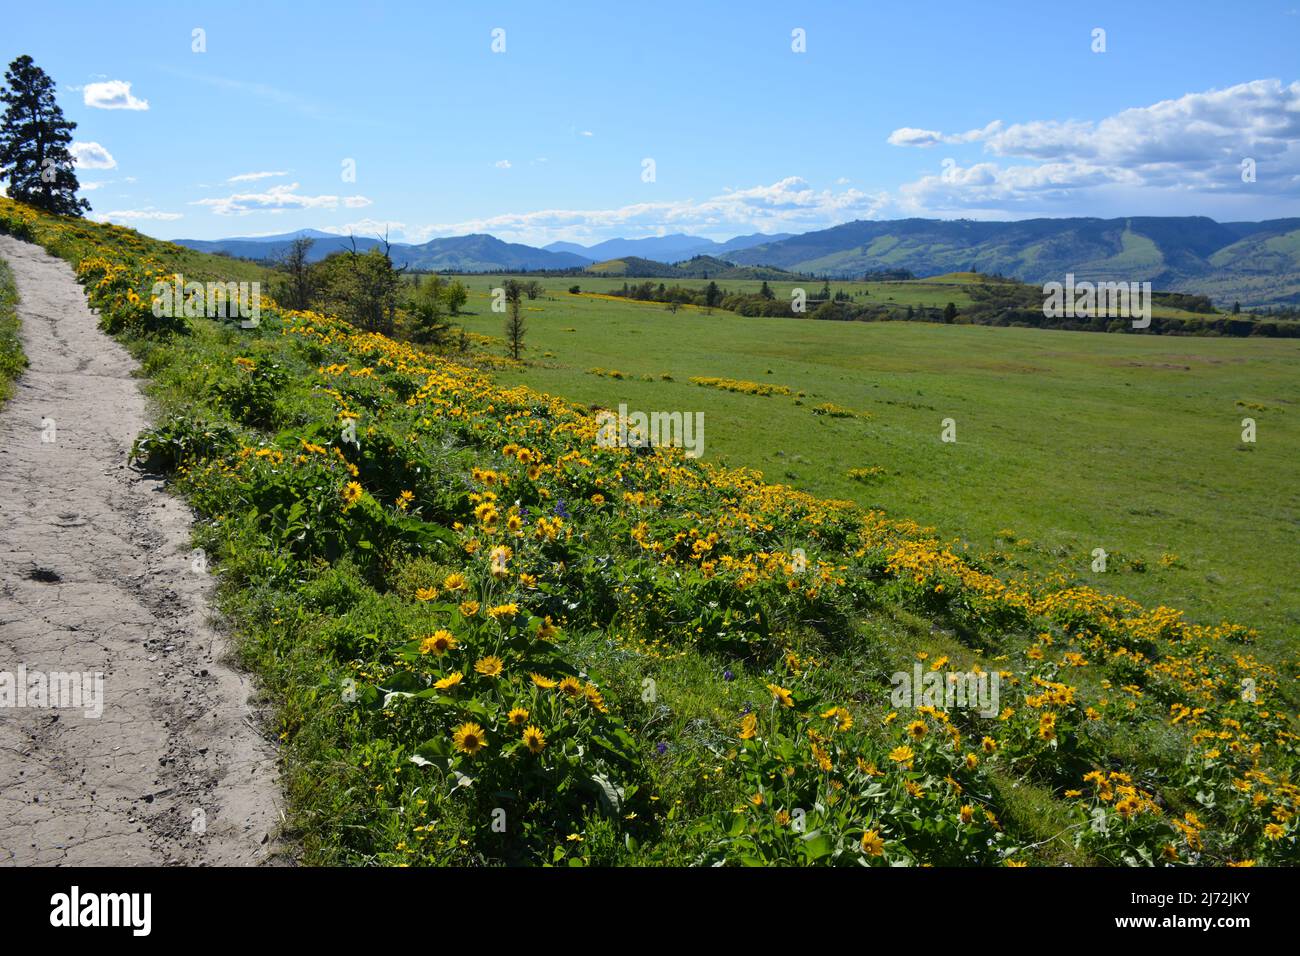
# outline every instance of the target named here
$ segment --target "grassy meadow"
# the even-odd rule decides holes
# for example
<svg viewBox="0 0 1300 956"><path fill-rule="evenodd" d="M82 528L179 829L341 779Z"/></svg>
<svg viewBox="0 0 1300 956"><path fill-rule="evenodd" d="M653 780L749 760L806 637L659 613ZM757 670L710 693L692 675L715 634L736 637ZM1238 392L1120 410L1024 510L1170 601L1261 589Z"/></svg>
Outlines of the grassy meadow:
<svg viewBox="0 0 1300 956"><path fill-rule="evenodd" d="M265 730L282 746L290 841L306 863L322 865L1293 865L1300 860L1300 734L1296 733L1293 561L1296 353L1290 342L1186 339L947 326L766 320L569 295L562 279L527 307L529 364L428 349L355 327L323 311L264 308L259 326L152 315L147 290L176 267L224 270L122 228L45 216L0 199L0 227L70 259L102 324L137 354L159 414L132 453L195 507L194 543L209 555L224 620L274 713ZM602 446L590 404L705 413L706 460ZM937 681L977 675L1002 690L989 711L898 693L898 678L920 671ZM500 336L485 277L472 279L470 331ZM766 396L690 384L700 376L777 388ZM1259 441L1238 451L1245 410L1259 421ZM1094 546L1112 553L1106 575L1088 569ZM940 442L941 419L956 420L957 443Z"/></svg>
<svg viewBox="0 0 1300 956"><path fill-rule="evenodd" d="M528 326L526 369L502 371L499 376L577 401L614 408L705 412L705 458L760 469L768 479L922 522L1004 567L1005 571L1057 572L1153 604L1181 607L1194 619L1212 623L1225 619L1255 626L1280 652L1300 629L1300 596L1291 571L1300 560L1300 484L1296 483L1300 426L1300 341L1124 335L917 323L840 323L740 317L721 310L685 309L566 293L575 281L594 293L616 282L550 279L546 295L525 303ZM958 284L927 283L835 283L832 287L926 305L965 304ZM500 337L502 317L486 307L495 278L470 277L469 330ZM785 386L796 395L757 396L692 385L699 375ZM826 402L869 416L838 418L812 412ZM956 421L957 443L941 442L941 420ZM1241 442L1242 418L1257 422L1256 443ZM1091 571L1095 547L1108 552L1106 574ZM884 473L855 481L849 471L875 468ZM618 380L589 372L594 368L623 373Z"/></svg>

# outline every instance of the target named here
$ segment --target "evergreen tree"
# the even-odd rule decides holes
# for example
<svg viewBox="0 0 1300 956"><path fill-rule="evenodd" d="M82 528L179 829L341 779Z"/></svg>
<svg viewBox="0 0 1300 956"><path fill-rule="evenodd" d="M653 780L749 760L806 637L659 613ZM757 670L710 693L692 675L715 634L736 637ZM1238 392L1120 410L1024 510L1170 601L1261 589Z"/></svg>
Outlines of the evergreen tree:
<svg viewBox="0 0 1300 956"><path fill-rule="evenodd" d="M524 292L523 286L515 280L511 279L505 285L506 294L509 310L505 325L506 339L511 358L517 361L521 359L526 331L526 323L521 311L522 299Z"/></svg>
<svg viewBox="0 0 1300 956"><path fill-rule="evenodd" d="M66 120L54 97L54 81L34 63L30 56L23 55L12 61L5 75L6 88L0 95L7 108L0 123L0 177L7 181L8 197L55 214L81 216L91 208L89 202L76 196L79 187L69 146L76 123Z"/></svg>

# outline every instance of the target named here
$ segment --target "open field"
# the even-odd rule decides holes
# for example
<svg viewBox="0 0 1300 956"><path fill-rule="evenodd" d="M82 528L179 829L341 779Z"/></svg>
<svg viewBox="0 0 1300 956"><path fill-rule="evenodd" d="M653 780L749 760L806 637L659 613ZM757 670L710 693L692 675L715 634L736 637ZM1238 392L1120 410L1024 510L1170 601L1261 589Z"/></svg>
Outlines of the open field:
<svg viewBox="0 0 1300 956"><path fill-rule="evenodd" d="M910 323L839 323L739 317L721 310L668 312L662 305L571 296L559 279L547 281L548 295L527 303L529 367L500 375L579 402L644 410L704 411L707 459L760 468L769 479L918 520L1005 565L1007 570L1056 571L1143 601L1178 606L1200 621L1234 620L1257 626L1270 642L1292 641L1300 627L1300 595L1291 572L1300 559L1300 484L1296 483L1300 430L1300 341L1101 334ZM502 317L487 310L486 290L501 279L471 278L470 330L499 337ZM747 395L691 385L696 375L787 386L804 397ZM893 283L922 303L943 304L928 283ZM868 413L869 418L836 418L811 412L825 402ZM1092 550L1099 547L1110 553L1106 575L1091 572ZM1257 443L1241 443L1241 421L1249 415L1258 423ZM941 419L957 421L957 444L940 441ZM864 485L847 472L882 467L884 474ZM622 372L621 380L589 373L594 367Z"/></svg>
<svg viewBox="0 0 1300 956"><path fill-rule="evenodd" d="M973 302L967 290L972 280L981 281L979 274L956 273L916 280L871 282L836 280L829 281L832 292L844 291L859 303L923 307L941 310L949 301L962 310ZM573 301L567 290L576 284L585 296L604 296L626 283L636 285L649 281L703 290L711 280L699 278L667 279L624 278L620 276L601 276L581 275L537 279L552 297L565 301ZM825 280L809 278L801 281L770 281L766 283L778 299L789 300L794 288L803 288L810 299L817 297ZM501 275L484 276L460 275L455 278L475 292L486 296L491 288L498 286L509 277ZM729 293L757 294L764 284L763 280L740 279L717 280L720 288ZM1152 308L1152 317L1181 318L1199 318L1194 312L1155 303ZM641 302L636 304L651 308L663 308L663 303ZM525 281L535 278L530 276L518 276Z"/></svg>
<svg viewBox="0 0 1300 956"><path fill-rule="evenodd" d="M153 314L145 293L182 259L124 229L44 216L0 200L0 226L69 258L100 321L139 357L159 419L138 438L131 457L187 498L199 517L193 538L219 582L219 608L275 711L266 732L281 744L289 815L285 835L309 864L753 865L1292 864L1298 859L1295 652L1284 573L1293 546L1276 522L1295 519L1284 449L1294 448L1295 352L1283 344L917 325L766 321L555 294L527 303L533 367L421 348L316 312L266 307L257 326ZM590 403L706 412L707 461L603 446ZM690 376L739 379L777 390L768 397L689 384ZM483 282L472 299L471 330L497 333ZM1237 452L1240 401L1260 420L1260 442ZM1092 577L1086 563L1094 545L1110 550L1112 571ZM889 509L892 517L805 493L791 484ZM945 703L944 682L969 680L960 703ZM898 693L912 674L939 694ZM938 441L942 418L956 419L957 443ZM731 465L762 465L776 485Z"/></svg>

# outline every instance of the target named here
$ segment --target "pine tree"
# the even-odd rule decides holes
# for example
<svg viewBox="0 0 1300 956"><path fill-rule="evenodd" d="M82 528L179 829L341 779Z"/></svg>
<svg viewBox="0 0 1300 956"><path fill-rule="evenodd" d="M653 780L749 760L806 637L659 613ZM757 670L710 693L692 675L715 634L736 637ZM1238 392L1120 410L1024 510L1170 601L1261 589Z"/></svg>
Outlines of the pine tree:
<svg viewBox="0 0 1300 956"><path fill-rule="evenodd" d="M517 361L521 359L526 331L526 324L521 311L522 297L524 293L523 285L512 279L505 284L506 298L509 306L509 310L505 326L506 338L511 358Z"/></svg>
<svg viewBox="0 0 1300 956"><path fill-rule="evenodd" d="M91 209L89 201L75 197L79 184L73 168L73 160L69 147L76 124L66 120L54 97L54 81L24 54L12 61L5 75L7 87L0 95L7 108L0 124L0 178L7 180L8 197L52 213L79 217Z"/></svg>

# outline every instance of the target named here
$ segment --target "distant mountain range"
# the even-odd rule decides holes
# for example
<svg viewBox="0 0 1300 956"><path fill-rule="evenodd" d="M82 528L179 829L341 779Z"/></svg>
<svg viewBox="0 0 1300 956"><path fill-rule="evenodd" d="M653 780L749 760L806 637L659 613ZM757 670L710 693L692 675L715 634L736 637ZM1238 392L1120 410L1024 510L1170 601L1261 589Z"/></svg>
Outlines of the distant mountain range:
<svg viewBox="0 0 1300 956"><path fill-rule="evenodd" d="M390 253L395 264L418 270L468 272L560 270L585 267L593 260L565 252L552 252L525 245L505 242L487 234L472 234L464 236L435 239L422 244L392 243ZM280 257L297 237L304 236L314 240L309 256L310 261L318 261L333 253L351 249L353 243L348 237L316 230L303 230L275 236L208 240L176 240L177 244L203 252L223 254L260 261L271 261ZM355 240L357 250L362 252L383 244L378 239L357 236Z"/></svg>
<svg viewBox="0 0 1300 956"><path fill-rule="evenodd" d="M542 248L504 242L484 233L437 239L422 244L392 243L391 254L396 264L416 269L467 272L511 270L560 270L585 267L603 261L631 257L674 263L702 255L722 256L762 243L791 238L790 233L760 234L737 237L722 244L706 238L681 234L640 239L612 239L588 248L574 243L556 242ZM263 261L271 261L281 256L295 238L302 236L315 240L309 257L313 262L352 247L348 237L306 228L296 232L257 237L238 237L216 240L177 240L178 244L201 251ZM381 245L379 239L356 237L356 247L360 252Z"/></svg>
<svg viewBox="0 0 1300 956"><path fill-rule="evenodd" d="M739 236L722 243L704 238L679 233L670 235L635 239L611 239L589 247L569 242L555 242L543 247L546 251L565 252L581 256L595 262L632 257L671 263L702 255L719 257L758 245L791 238L793 234L786 233Z"/></svg>
<svg viewBox="0 0 1300 956"><path fill-rule="evenodd" d="M765 266L737 266L729 261L712 256L700 255L672 264L634 256L627 256L590 265L585 271L590 275L630 278L744 280L791 281L803 278L799 274Z"/></svg>
<svg viewBox="0 0 1300 956"><path fill-rule="evenodd" d="M587 269L601 275L635 275L649 270L642 263L677 263L703 256L744 267L768 267L730 273L732 278L777 271L846 279L872 272L905 269L920 277L963 271L1001 274L1031 283L1058 281L1071 272L1080 280L1151 281L1156 289L1204 294L1223 306L1239 300L1244 306L1300 305L1300 219L1220 223L1205 217L1132 217L1116 219L1081 218L1039 219L1008 222L916 219L854 222L804 234L746 235L723 242L682 234L635 239L613 239L588 247L559 241L542 248L507 242L482 234L437 239L421 244L393 243L393 261L414 269L464 272ZM313 237L312 260L351 247L348 238L312 229L295 233L208 241L177 240L190 248L257 260L276 259L298 234ZM380 245L375 238L356 239L359 251Z"/></svg>

